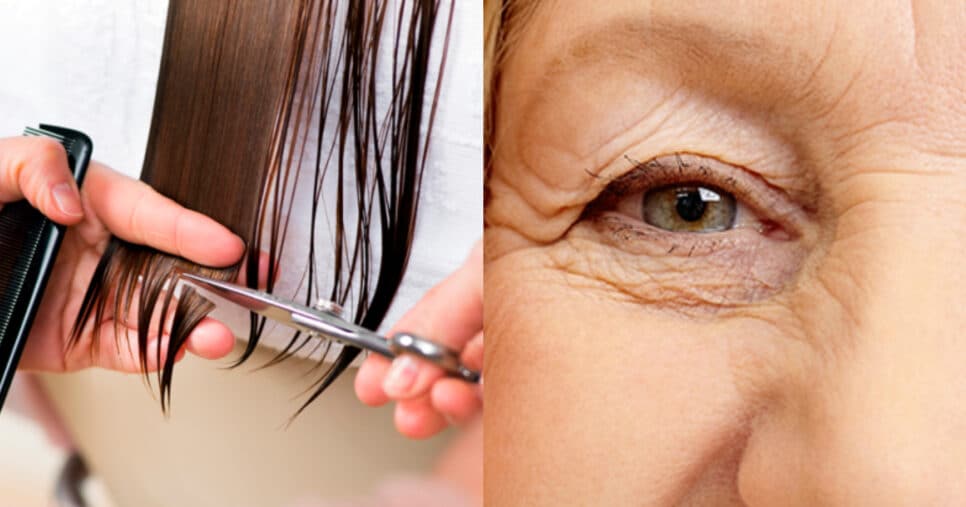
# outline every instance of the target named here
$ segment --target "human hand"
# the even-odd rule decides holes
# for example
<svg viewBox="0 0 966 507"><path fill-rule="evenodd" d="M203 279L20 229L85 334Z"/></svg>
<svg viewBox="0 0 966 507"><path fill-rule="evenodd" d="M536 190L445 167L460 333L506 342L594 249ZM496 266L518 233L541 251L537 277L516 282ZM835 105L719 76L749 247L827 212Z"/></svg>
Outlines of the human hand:
<svg viewBox="0 0 966 507"><path fill-rule="evenodd" d="M477 415L482 409L482 382L476 385L444 375L443 369L405 354L391 361L381 356L370 355L364 362L355 379L356 394L364 404L378 406L396 400L395 424L399 432L411 438L426 438L442 431L449 423L462 424ZM426 337L461 352L461 361L472 370L483 371L483 285L482 242L478 242L462 266L430 291L396 324L390 334L403 331Z"/></svg>
<svg viewBox="0 0 966 507"><path fill-rule="evenodd" d="M128 372L141 371L137 351L135 318L121 318L121 336L115 336L115 315L99 323L101 340L94 345L90 329L86 330L72 349L66 348L70 332L93 272L112 234L127 241L146 245L203 264L218 267L236 263L245 252L242 240L209 218L184 208L153 190L145 183L126 177L96 162L90 164L83 188L80 193L68 167L65 149L55 141L39 137L0 138L0 204L25 199L53 221L70 227L65 236L20 363L20 368L51 371L71 371L93 366ZM190 335L186 348L196 355L212 359L226 356L233 349L234 335L224 324L206 318ZM148 369L158 368L152 355Z"/></svg>

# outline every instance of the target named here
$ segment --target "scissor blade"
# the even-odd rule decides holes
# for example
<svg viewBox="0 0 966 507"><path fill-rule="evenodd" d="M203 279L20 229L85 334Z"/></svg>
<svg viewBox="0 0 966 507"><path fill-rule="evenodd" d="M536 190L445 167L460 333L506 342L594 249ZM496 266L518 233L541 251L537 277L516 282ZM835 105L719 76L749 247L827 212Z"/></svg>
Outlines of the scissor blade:
<svg viewBox="0 0 966 507"><path fill-rule="evenodd" d="M394 356L387 341L379 335L335 316L306 307L297 303L287 302L267 293L234 284L183 272L180 277L197 288L213 294L258 314L302 331L320 335L350 345L367 349L390 358Z"/></svg>
<svg viewBox="0 0 966 507"><path fill-rule="evenodd" d="M264 292L230 283L204 277L189 273L182 273L180 277L196 287L211 293L258 314L276 321L292 325L292 308L287 304Z"/></svg>

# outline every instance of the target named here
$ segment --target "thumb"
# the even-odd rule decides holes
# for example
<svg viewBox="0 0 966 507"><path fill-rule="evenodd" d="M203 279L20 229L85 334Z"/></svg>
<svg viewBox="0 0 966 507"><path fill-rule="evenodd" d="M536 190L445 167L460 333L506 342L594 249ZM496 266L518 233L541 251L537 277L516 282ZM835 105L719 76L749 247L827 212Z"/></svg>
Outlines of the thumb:
<svg viewBox="0 0 966 507"><path fill-rule="evenodd" d="M57 223L71 225L79 222L84 217L79 190L68 165L65 149L56 140L39 137L14 137L0 140L0 204L13 202L24 199L46 216Z"/></svg>
<svg viewBox="0 0 966 507"><path fill-rule="evenodd" d="M482 329L483 306L482 295L482 248L478 245L468 257L463 266L429 291L396 325L389 335L399 331L409 332L431 340L461 353ZM427 393L434 382L444 375L443 370L427 362L418 360L408 355L395 358L385 374L382 385L385 394L394 399L411 399ZM473 347L471 354L480 349Z"/></svg>

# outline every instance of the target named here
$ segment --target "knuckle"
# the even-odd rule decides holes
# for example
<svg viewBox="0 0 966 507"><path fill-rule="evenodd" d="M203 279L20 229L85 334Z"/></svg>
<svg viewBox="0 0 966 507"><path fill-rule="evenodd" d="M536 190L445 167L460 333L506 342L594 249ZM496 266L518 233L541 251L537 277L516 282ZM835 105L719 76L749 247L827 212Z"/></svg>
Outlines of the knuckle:
<svg viewBox="0 0 966 507"><path fill-rule="evenodd" d="M23 149L19 158L12 166L7 177L13 180L5 182L20 188L21 192L26 196L39 203L42 207L50 204L47 194L44 190L53 182L70 176L64 149L58 142L52 139L38 137L36 138L26 138L26 145Z"/></svg>
<svg viewBox="0 0 966 507"><path fill-rule="evenodd" d="M17 164L12 164L4 170L0 170L0 195L4 200L16 197L21 193L19 181L20 177L21 169Z"/></svg>
<svg viewBox="0 0 966 507"><path fill-rule="evenodd" d="M66 162L66 153L63 147L60 143L53 139L42 137L29 138L29 140L27 152L31 160L46 167L62 162Z"/></svg>
<svg viewBox="0 0 966 507"><path fill-rule="evenodd" d="M19 164L19 171L22 178L30 178L45 179L51 176L57 176L59 172L61 176L69 176L69 171L67 164L66 153L61 145L55 140L44 138L30 138Z"/></svg>
<svg viewBox="0 0 966 507"><path fill-rule="evenodd" d="M174 253L180 257L186 257L187 248L188 244L183 223L186 218L185 213L177 213L174 221L172 225L172 230L171 235L173 239L173 245L175 249Z"/></svg>
<svg viewBox="0 0 966 507"><path fill-rule="evenodd" d="M21 137L8 140L4 142L4 157L0 158L0 188L8 194L20 195L25 185L31 184L38 173L57 168L57 161L66 161L66 156L61 146L55 140L43 138Z"/></svg>
<svg viewBox="0 0 966 507"><path fill-rule="evenodd" d="M143 215L148 211L144 206L145 201L144 196L147 185L136 187L137 195L133 207L128 215L128 220L127 229L133 237L132 239L139 243L144 243L146 236L143 224L144 220Z"/></svg>

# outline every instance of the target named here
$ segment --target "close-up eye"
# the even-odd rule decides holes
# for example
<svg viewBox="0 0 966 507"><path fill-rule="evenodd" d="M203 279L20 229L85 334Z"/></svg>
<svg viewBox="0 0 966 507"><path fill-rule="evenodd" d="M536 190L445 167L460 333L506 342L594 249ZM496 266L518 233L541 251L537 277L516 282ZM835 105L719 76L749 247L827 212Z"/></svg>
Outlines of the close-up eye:
<svg viewBox="0 0 966 507"><path fill-rule="evenodd" d="M634 168L609 183L598 198L588 207L587 214L594 216L607 216L610 222L621 220L623 227L646 232L659 233L663 237L680 239L695 234L726 234L730 231L740 229L750 230L772 239L789 239L796 236L796 206L785 194L750 171L715 159L692 154L675 154L659 157L643 163L632 161Z"/></svg>

